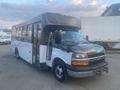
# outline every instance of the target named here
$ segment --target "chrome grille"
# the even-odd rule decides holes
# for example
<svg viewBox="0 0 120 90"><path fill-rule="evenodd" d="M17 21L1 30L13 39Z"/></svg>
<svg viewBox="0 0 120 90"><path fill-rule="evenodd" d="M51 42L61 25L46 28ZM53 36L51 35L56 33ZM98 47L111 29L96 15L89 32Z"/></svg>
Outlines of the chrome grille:
<svg viewBox="0 0 120 90"><path fill-rule="evenodd" d="M105 62L105 56L101 57L99 59L99 57L95 59L91 59L90 62L90 66L99 64L103 62Z"/></svg>
<svg viewBox="0 0 120 90"><path fill-rule="evenodd" d="M104 53L88 53L88 58L96 57L104 55Z"/></svg>

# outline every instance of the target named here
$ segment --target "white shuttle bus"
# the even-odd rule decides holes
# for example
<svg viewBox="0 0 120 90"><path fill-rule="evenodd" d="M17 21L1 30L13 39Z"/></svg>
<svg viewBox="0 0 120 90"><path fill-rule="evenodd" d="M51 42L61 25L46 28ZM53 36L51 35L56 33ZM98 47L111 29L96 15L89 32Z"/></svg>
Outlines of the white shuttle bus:
<svg viewBox="0 0 120 90"><path fill-rule="evenodd" d="M98 45L89 43L85 37L81 34L80 29L80 21L76 18L55 13L45 13L41 15L26 22L13 26L12 35L12 40L11 44L14 52L14 54L17 58L21 58L27 62L42 69L43 68L49 67L58 81L63 82L68 76L77 77L79 78L93 76L99 74L103 72L108 72L108 64L105 60L105 51L103 47Z"/></svg>

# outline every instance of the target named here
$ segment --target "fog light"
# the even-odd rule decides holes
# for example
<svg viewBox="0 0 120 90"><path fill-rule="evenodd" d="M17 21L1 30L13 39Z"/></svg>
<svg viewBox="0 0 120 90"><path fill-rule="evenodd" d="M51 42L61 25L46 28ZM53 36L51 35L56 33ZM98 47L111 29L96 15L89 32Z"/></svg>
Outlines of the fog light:
<svg viewBox="0 0 120 90"><path fill-rule="evenodd" d="M89 62L87 61L72 61L71 65L72 64L74 66L85 66L89 65Z"/></svg>

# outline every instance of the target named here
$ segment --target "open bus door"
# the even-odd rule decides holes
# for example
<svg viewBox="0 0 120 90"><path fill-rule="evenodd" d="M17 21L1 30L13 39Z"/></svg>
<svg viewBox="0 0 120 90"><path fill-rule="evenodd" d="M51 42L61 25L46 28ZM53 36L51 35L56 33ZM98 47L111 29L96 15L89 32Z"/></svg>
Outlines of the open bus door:
<svg viewBox="0 0 120 90"><path fill-rule="evenodd" d="M53 42L54 38L53 37L53 33L51 32L50 31L49 35L47 47L46 59L49 60L51 60L52 52L53 46Z"/></svg>
<svg viewBox="0 0 120 90"><path fill-rule="evenodd" d="M39 57L40 53L40 49L39 51L40 44L40 40L41 30L40 24L34 24L33 35L33 56L32 63L36 65L40 64L39 63L39 61L40 55Z"/></svg>

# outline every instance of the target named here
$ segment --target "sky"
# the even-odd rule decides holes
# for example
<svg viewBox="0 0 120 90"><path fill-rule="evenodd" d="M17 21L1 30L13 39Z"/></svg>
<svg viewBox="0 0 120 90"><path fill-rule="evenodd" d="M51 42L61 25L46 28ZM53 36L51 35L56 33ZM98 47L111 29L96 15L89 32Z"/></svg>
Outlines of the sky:
<svg viewBox="0 0 120 90"><path fill-rule="evenodd" d="M80 18L82 16L99 16L105 11L107 6L109 6L114 3L120 3L120 0L0 0L0 28L10 28L13 26L11 25L17 24L26 20L30 19L39 15L46 12L52 12L61 13L67 15L69 15Z"/></svg>

